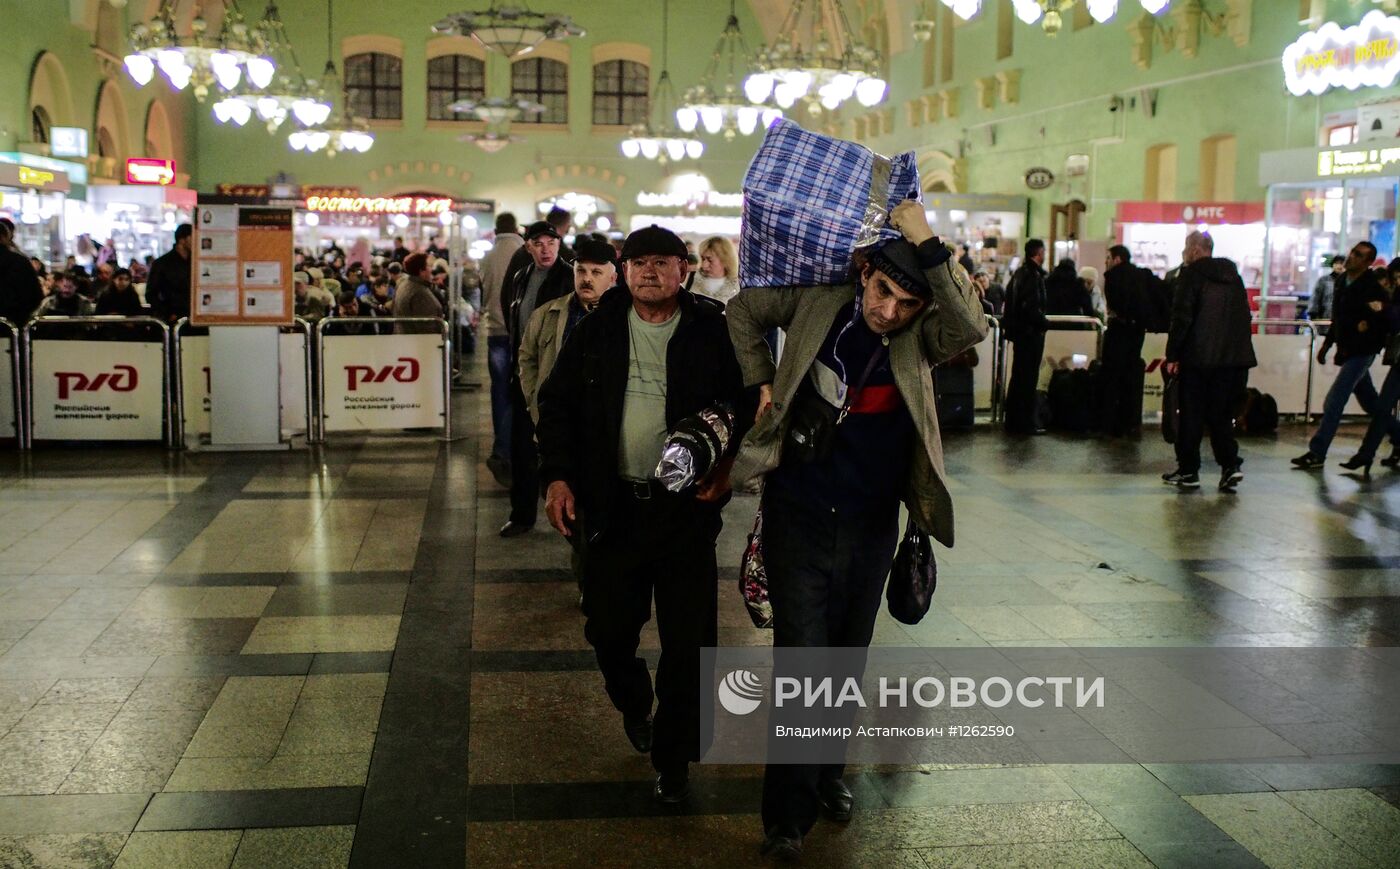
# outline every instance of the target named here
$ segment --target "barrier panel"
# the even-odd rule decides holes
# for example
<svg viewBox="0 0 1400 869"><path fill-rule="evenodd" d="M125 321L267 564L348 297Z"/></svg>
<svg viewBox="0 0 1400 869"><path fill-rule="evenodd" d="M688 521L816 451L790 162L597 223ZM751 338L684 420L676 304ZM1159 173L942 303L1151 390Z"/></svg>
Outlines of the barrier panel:
<svg viewBox="0 0 1400 869"><path fill-rule="evenodd" d="M178 362L178 373L174 405L180 409L176 442L183 444L188 433L200 436L210 434L211 386L209 355L209 339L207 334L186 334L191 327L188 318L183 318L174 326L174 338ZM280 405L281 435L285 438L303 434L311 438L309 424L314 415L312 408L310 323L297 317L292 327L282 327L279 335Z"/></svg>
<svg viewBox="0 0 1400 869"><path fill-rule="evenodd" d="M987 316L989 331L987 337L973 349L977 351L978 362L973 371L974 387L974 410L979 411L990 410L994 415L997 411L996 398L999 393L997 387L998 356L1002 349L999 320L991 316Z"/></svg>
<svg viewBox="0 0 1400 869"><path fill-rule="evenodd" d="M1297 320L1260 319L1253 322L1265 331L1251 337L1258 365L1249 372L1248 385L1274 397L1280 414L1287 415L1307 414L1311 401L1312 390L1310 386L1316 375L1315 350L1317 346L1310 322ZM1292 326L1292 331L1281 330Z"/></svg>
<svg viewBox="0 0 1400 869"><path fill-rule="evenodd" d="M1045 346L1038 389L1044 390L1049 376L1055 369L1083 368L1101 355L1104 324L1095 317L1064 315L1051 315L1046 318L1051 326L1045 337ZM994 422L999 422L1008 384L1007 373L1014 358L1015 344L1010 341L1001 341L1002 351L998 360L997 368ZM1091 327L1087 329L1066 329L1072 325Z"/></svg>
<svg viewBox="0 0 1400 869"><path fill-rule="evenodd" d="M47 317L33 320L24 329L24 359L27 372L26 408L27 446L35 440L160 440L173 447L174 413L167 391L170 330L162 321L151 317ZM55 326L71 328L98 325L106 329L154 326L160 330L161 342L72 339L43 339L38 333Z"/></svg>
<svg viewBox="0 0 1400 869"><path fill-rule="evenodd" d="M1144 419L1160 420L1162 409L1165 382L1162 368L1165 364L1166 346L1168 337L1166 333L1145 333L1141 357L1145 363L1143 390L1143 411Z"/></svg>
<svg viewBox="0 0 1400 869"><path fill-rule="evenodd" d="M17 327L9 321L0 317L0 438L14 437L18 445L22 445L21 404L20 400L18 352L19 346Z"/></svg>
<svg viewBox="0 0 1400 869"><path fill-rule="evenodd" d="M348 328L360 322L353 318L327 318L316 325L316 339L320 369L320 439L328 432L442 427L444 437L450 437L450 390L451 342L446 321L436 318L392 318L374 318L373 324L417 323L434 324L433 334L327 334L328 329Z"/></svg>

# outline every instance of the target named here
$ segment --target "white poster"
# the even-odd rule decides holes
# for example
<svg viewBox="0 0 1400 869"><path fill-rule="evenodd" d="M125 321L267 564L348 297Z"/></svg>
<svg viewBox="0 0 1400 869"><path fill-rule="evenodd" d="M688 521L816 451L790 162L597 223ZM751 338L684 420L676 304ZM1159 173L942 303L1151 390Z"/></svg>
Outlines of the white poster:
<svg viewBox="0 0 1400 869"><path fill-rule="evenodd" d="M324 388L323 407L326 431L343 431L441 427L444 421L442 335L378 335L356 336L329 335L325 337L322 363Z"/></svg>
<svg viewBox="0 0 1400 869"><path fill-rule="evenodd" d="M249 317L258 316L276 317L280 319L283 315L283 294L281 290L264 290L260 291L244 291L244 315Z"/></svg>
<svg viewBox="0 0 1400 869"><path fill-rule="evenodd" d="M162 440L163 434L164 385L163 380L164 351L161 344L97 341L40 340L32 342L33 386L33 435L36 440Z"/></svg>
<svg viewBox="0 0 1400 869"><path fill-rule="evenodd" d="M205 336L188 336L181 339L181 367L186 435L205 435L210 433L211 384L209 355L209 338ZM279 334L281 425L284 437L308 432L306 400L306 375L305 334L297 332Z"/></svg>
<svg viewBox="0 0 1400 869"><path fill-rule="evenodd" d="M210 288L234 288L238 287L237 276L238 264L234 261L206 260L201 259L197 283L201 292Z"/></svg>
<svg viewBox="0 0 1400 869"><path fill-rule="evenodd" d="M196 313L201 314L238 314L238 291L234 289L210 289L201 287L196 299Z"/></svg>
<svg viewBox="0 0 1400 869"><path fill-rule="evenodd" d="M237 243L238 237L237 232L214 230L201 233L199 247L201 258L236 258L238 247Z"/></svg>
<svg viewBox="0 0 1400 869"><path fill-rule="evenodd" d="M0 336L0 438L6 439L18 437L16 410L16 397L13 380L12 338L6 329Z"/></svg>
<svg viewBox="0 0 1400 869"><path fill-rule="evenodd" d="M282 273L282 263L278 261L248 261L243 263L242 283L245 288L252 287L270 287L279 288L283 286Z"/></svg>
<svg viewBox="0 0 1400 869"><path fill-rule="evenodd" d="M1380 104L1362 105L1357 108L1357 139L1359 143L1378 142L1393 142L1400 138L1400 99Z"/></svg>
<svg viewBox="0 0 1400 869"><path fill-rule="evenodd" d="M206 335L183 336L180 341L180 363L183 398L183 416L186 436L208 434L210 430L210 392L209 339Z"/></svg>
<svg viewBox="0 0 1400 869"><path fill-rule="evenodd" d="M199 208L199 227L201 232L205 230L223 230L236 231L238 227L238 205L206 205Z"/></svg>

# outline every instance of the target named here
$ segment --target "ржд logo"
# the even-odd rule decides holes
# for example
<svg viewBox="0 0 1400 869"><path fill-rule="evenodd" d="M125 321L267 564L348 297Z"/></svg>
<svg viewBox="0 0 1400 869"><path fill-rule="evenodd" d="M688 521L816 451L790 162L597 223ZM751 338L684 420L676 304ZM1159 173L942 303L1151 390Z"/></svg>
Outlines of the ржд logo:
<svg viewBox="0 0 1400 869"><path fill-rule="evenodd" d="M347 377L347 391L356 391L360 383L383 383L391 377L397 382L406 383L415 382L420 376L420 367L416 358L399 357L397 361L404 364L382 366L378 369L367 365L344 365Z"/></svg>
<svg viewBox="0 0 1400 869"><path fill-rule="evenodd" d="M80 372L59 371L54 373L58 383L59 400L67 400L72 392L96 392L106 387L116 392L130 392L135 390L138 384L138 373L135 367L128 365L115 365L112 372L101 372L92 377Z"/></svg>

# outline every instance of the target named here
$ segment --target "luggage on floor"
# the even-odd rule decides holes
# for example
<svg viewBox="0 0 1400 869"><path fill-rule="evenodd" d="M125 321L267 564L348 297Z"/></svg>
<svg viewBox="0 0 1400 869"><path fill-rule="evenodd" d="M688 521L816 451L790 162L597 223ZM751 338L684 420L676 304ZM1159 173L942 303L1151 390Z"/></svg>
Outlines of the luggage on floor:
<svg viewBox="0 0 1400 869"><path fill-rule="evenodd" d="M1270 435L1277 432L1279 417L1277 403L1274 397L1250 386L1246 392L1243 402L1235 418L1235 428L1238 433L1246 435Z"/></svg>
<svg viewBox="0 0 1400 869"><path fill-rule="evenodd" d="M1096 365L1094 369L1064 369L1053 371L1048 390L1052 425L1058 429L1071 432L1087 432L1095 425L1098 372Z"/></svg>
<svg viewBox="0 0 1400 869"><path fill-rule="evenodd" d="M966 367L954 367L940 366L934 370L934 380L938 419L941 428L967 428L974 425L974 398L973 369Z"/></svg>

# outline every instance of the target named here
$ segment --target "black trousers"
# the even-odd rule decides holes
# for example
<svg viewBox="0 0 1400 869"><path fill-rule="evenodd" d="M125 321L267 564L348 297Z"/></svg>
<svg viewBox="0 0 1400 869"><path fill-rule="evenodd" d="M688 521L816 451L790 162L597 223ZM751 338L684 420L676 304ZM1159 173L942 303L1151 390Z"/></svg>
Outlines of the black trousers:
<svg viewBox="0 0 1400 869"><path fill-rule="evenodd" d="M1140 427L1142 406L1139 374L1145 333L1141 329L1122 324L1115 320L1109 323L1104 337L1101 375L1102 383L1100 428L1108 435L1123 435Z"/></svg>
<svg viewBox="0 0 1400 869"><path fill-rule="evenodd" d="M899 534L897 501L882 509L847 516L809 503L800 504L775 496L765 495L763 506L763 554L774 618L775 674L829 676L839 685L848 676L861 677L865 657L843 655L833 665L850 671L811 673L811 658L800 665L784 654L785 649L823 647L867 648L870 643ZM776 830L787 835L806 835L819 814L819 783L842 777L844 764L769 764L765 770L762 803L764 831ZM854 719L855 709L837 711L823 719L823 726L847 726ZM776 708L769 729L770 737L781 716Z"/></svg>
<svg viewBox="0 0 1400 869"><path fill-rule="evenodd" d="M523 393L518 382L512 382L511 387L511 424L510 429L511 457L510 522L533 526L536 521L540 496L538 456L533 422L527 408Z"/></svg>
<svg viewBox="0 0 1400 869"><path fill-rule="evenodd" d="M1037 427L1036 412L1036 387L1044 355L1045 333L1017 337L1015 343L1005 407L1005 430L1012 433L1030 433Z"/></svg>
<svg viewBox="0 0 1400 869"><path fill-rule="evenodd" d="M1246 389L1248 368L1201 368L1182 365L1179 372L1180 408L1179 432L1175 445L1178 469L1182 473L1198 473L1201 465L1200 446L1205 430L1209 430L1212 450L1216 461L1222 469L1240 464L1238 444L1233 433L1233 413L1239 399Z"/></svg>
<svg viewBox="0 0 1400 869"><path fill-rule="evenodd" d="M680 771L701 756L699 710L701 678L700 648L717 645L715 542L721 526L719 508L694 501L693 496L670 495L652 484L649 499L638 499L629 484L620 484L607 530L583 549L583 603L586 639L593 646L611 703L626 716L645 716L656 699L652 761L658 772ZM654 693L646 662L637 656L641 629L650 618L653 596L661 648ZM580 517L586 529L588 516Z"/></svg>

